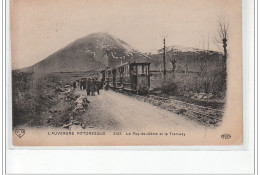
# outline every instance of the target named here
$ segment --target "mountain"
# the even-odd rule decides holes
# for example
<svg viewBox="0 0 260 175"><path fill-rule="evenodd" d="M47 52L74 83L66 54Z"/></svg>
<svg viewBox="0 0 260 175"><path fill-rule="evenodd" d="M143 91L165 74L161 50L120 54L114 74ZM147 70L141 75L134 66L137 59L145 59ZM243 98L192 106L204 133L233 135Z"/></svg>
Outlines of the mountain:
<svg viewBox="0 0 260 175"><path fill-rule="evenodd" d="M151 70L161 70L163 67L163 49L155 50L149 53L142 53L135 49L125 42L107 33L94 33L78 39L39 62L32 66L17 70L24 72L46 73L55 72L76 72L103 69L107 67L113 67L125 62L151 62ZM170 55L178 55L174 57L177 59L176 69L184 70L187 66L191 65L192 71L198 71L205 59L213 65L219 67L221 62L219 62L221 55L219 52L188 47L174 46L170 46L166 48L167 54L166 58ZM166 69L170 70L172 66L170 60L166 59Z"/></svg>
<svg viewBox="0 0 260 175"><path fill-rule="evenodd" d="M217 51L201 49L197 48L189 47L185 47L177 45L173 46L170 46L166 47L166 70L170 70L172 69L172 65L171 61L174 60L175 64L175 68L177 72L201 72L202 68L207 67L208 71L215 72L222 70L223 64L225 64L222 59L222 53ZM149 58L149 62L151 62L151 70L162 70L163 66L163 49L158 49L160 50L153 50L147 53L145 53Z"/></svg>
<svg viewBox="0 0 260 175"><path fill-rule="evenodd" d="M134 49L125 42L107 33L94 33L78 39L39 62L34 65L20 70L21 71L42 73L57 72L67 72L82 71L95 70L102 69L108 67L115 66L128 61L135 61L137 62L146 60L147 56L138 51Z"/></svg>

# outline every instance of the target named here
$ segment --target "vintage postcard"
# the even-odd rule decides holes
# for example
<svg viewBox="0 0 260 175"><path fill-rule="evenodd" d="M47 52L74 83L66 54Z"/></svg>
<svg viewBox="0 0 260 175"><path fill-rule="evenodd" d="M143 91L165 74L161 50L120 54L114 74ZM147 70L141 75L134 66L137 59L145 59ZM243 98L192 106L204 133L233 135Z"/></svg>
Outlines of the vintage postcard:
<svg viewBox="0 0 260 175"><path fill-rule="evenodd" d="M36 0L10 0L10 21L12 77L12 142L14 146L188 146L195 145L202 146L243 145L242 54L242 0Z"/></svg>

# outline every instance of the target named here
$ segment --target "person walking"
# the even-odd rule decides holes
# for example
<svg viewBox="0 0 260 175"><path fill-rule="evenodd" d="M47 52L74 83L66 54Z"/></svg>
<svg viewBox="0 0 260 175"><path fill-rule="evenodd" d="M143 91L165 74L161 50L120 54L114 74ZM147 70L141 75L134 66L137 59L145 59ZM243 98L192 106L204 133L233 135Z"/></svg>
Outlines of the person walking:
<svg viewBox="0 0 260 175"><path fill-rule="evenodd" d="M99 81L98 82L96 78L96 90L99 96L99 93L100 95L99 91L101 87L101 83Z"/></svg>
<svg viewBox="0 0 260 175"><path fill-rule="evenodd" d="M83 90L83 82L84 81L80 80L80 90Z"/></svg>
<svg viewBox="0 0 260 175"><path fill-rule="evenodd" d="M96 83L95 79L92 78L91 81L90 89L91 91L91 95L94 96L95 96L95 91Z"/></svg>
<svg viewBox="0 0 260 175"><path fill-rule="evenodd" d="M87 96L91 95L90 94L90 91L91 81L89 77L87 80L86 86Z"/></svg>
<svg viewBox="0 0 260 175"><path fill-rule="evenodd" d="M76 87L76 81L74 81L73 84L73 88L75 91Z"/></svg>
<svg viewBox="0 0 260 175"><path fill-rule="evenodd" d="M84 79L83 82L83 90L86 90L86 79Z"/></svg>
<svg viewBox="0 0 260 175"><path fill-rule="evenodd" d="M105 83L105 91L108 91L109 87L109 80L110 79L106 78Z"/></svg>

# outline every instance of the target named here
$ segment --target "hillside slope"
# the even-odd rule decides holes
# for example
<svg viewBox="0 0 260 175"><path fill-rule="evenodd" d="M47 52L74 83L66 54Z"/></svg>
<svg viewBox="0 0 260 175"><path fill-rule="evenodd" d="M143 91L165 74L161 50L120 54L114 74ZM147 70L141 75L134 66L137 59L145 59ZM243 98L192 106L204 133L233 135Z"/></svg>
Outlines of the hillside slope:
<svg viewBox="0 0 260 175"><path fill-rule="evenodd" d="M125 42L107 33L94 33L76 40L65 47L59 50L33 66L22 69L19 70L22 71L29 72L33 71L38 73L61 72L72 72L77 71L96 70L104 68L108 66L114 66L119 64L123 62L131 61L135 61L142 60L143 56L141 53L134 49Z"/></svg>

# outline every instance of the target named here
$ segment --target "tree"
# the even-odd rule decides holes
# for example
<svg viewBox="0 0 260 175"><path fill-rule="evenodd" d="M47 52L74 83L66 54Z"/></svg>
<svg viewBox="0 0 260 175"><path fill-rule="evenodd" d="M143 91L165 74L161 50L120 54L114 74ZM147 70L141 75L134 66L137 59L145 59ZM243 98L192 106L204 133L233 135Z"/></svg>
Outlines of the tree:
<svg viewBox="0 0 260 175"><path fill-rule="evenodd" d="M227 59L228 53L227 49L228 39L228 35L229 23L224 19L226 18L219 18L218 23L218 36L214 38L217 42L222 44L223 48L223 53L224 51L223 58L223 69L221 73L220 71L221 80L221 84L223 92L227 91L226 90L226 86L227 70L226 66L227 64Z"/></svg>
<svg viewBox="0 0 260 175"><path fill-rule="evenodd" d="M177 60L178 57L180 57L180 52L176 50L172 49L166 53L166 57L169 62L171 63L172 67L172 72L174 75L175 72Z"/></svg>
<svg viewBox="0 0 260 175"><path fill-rule="evenodd" d="M214 38L217 42L222 44L223 46L223 53L224 51L223 58L223 63L224 68L225 72L226 70L227 53L227 49L228 37L228 33L229 23L224 19L226 18L219 18L218 23L218 36Z"/></svg>

